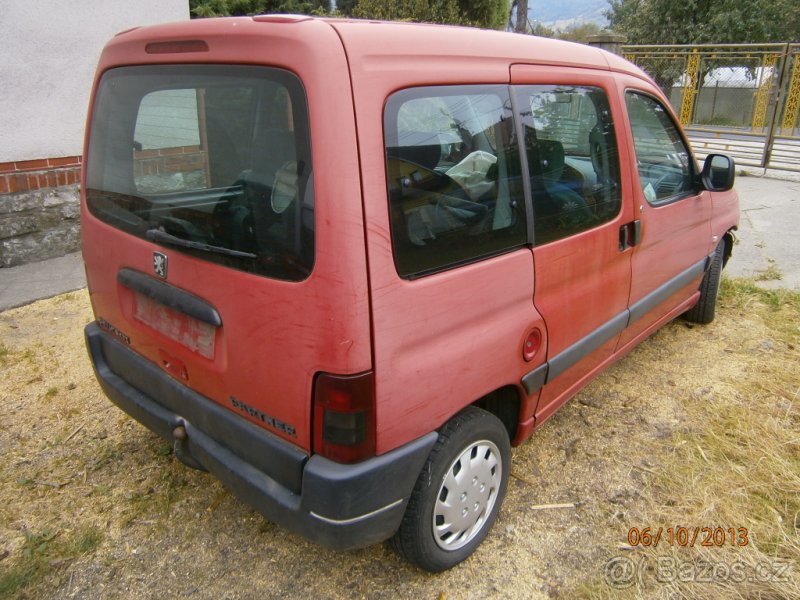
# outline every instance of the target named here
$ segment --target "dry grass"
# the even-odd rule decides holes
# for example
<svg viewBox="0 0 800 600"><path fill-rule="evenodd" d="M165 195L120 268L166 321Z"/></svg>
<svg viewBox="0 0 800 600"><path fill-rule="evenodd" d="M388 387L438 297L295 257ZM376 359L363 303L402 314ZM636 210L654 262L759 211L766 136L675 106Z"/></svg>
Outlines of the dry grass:
<svg viewBox="0 0 800 600"><path fill-rule="evenodd" d="M799 598L800 526L800 372L800 296L783 290L761 290L749 281L724 282L717 321L708 327L691 327L680 319L662 329L566 405L528 443L514 450L514 476L496 528L474 556L458 568L434 577L403 564L384 544L347 554L324 550L271 524L229 494L209 475L187 469L171 457L171 447L124 415L103 396L95 382L83 347L82 326L91 319L86 292L78 292L0 314L0 597L33 598L342 598L715 598ZM747 527L749 545L717 547L625 549L630 527ZM639 574L634 586L625 590L610 588L603 573L615 556L633 559ZM708 565L734 565L754 581L739 581L718 571L710 581L697 581ZM684 581L656 581L658 560L681 567ZM771 570L788 564L787 581L778 581Z"/></svg>
<svg viewBox="0 0 800 600"><path fill-rule="evenodd" d="M636 511L636 525L648 524L654 540L658 528L664 528L658 547L630 549L626 557L636 565L636 584L622 592L595 581L582 587L585 598L617 598L778 599L800 598L800 450L800 294L779 290L762 290L746 280L724 280L720 300L727 314L740 325L723 338L726 365L720 364L718 355L709 353L709 367L721 375L699 394L686 397L682 404L689 425L676 432L663 446L661 468L646 478L642 502ZM690 542L696 527L722 528L726 540L720 548L701 531L693 548L669 543L668 528L687 527ZM741 528L745 528L747 545L740 545L744 541ZM736 529L732 546L730 527ZM711 546L700 545L705 538Z"/></svg>

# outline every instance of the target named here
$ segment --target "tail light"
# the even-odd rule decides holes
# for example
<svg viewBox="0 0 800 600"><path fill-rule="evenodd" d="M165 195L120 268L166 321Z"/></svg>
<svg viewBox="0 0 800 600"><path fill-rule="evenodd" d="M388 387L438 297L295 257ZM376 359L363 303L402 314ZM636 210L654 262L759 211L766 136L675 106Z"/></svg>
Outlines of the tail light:
<svg viewBox="0 0 800 600"><path fill-rule="evenodd" d="M355 463L375 455L375 413L374 374L370 371L361 374L344 376L321 373L316 378L314 389L314 452L339 463Z"/></svg>

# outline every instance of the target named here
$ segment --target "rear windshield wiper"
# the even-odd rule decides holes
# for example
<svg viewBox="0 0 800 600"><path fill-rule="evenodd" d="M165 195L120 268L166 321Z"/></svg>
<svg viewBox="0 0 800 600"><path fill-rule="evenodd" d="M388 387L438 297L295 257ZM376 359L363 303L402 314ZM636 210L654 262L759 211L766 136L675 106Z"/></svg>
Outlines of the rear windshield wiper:
<svg viewBox="0 0 800 600"><path fill-rule="evenodd" d="M258 256L253 253L240 251L196 241L188 240L175 236L157 228L153 228L146 231L145 235L148 240L155 242L207 252L242 258L254 259Z"/></svg>

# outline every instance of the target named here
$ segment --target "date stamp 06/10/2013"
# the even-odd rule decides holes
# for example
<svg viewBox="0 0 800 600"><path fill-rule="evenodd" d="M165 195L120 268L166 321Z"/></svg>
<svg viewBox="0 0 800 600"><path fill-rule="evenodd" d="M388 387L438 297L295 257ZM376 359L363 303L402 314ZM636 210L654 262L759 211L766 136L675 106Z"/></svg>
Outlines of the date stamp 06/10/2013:
<svg viewBox="0 0 800 600"><path fill-rule="evenodd" d="M637 584L644 585L646 579L654 578L657 583L691 582L696 583L720 583L724 581L732 583L779 581L787 581L790 576L791 562L776 560L754 564L742 560L714 561L695 557L682 560L675 556L640 556L615 556L604 565L604 577L607 584L614 589L624 589ZM714 548L731 547L743 549L750 544L749 530L744 527L660 527L630 528L627 535L628 549L668 547L679 548Z"/></svg>
<svg viewBox="0 0 800 600"><path fill-rule="evenodd" d="M676 526L678 527L639 528L633 527L629 529L627 538L628 544L632 547L640 546L657 548L661 543L669 546L690 547L700 546L709 547L720 547L724 546L743 547L749 544L749 533L746 527L688 527Z"/></svg>

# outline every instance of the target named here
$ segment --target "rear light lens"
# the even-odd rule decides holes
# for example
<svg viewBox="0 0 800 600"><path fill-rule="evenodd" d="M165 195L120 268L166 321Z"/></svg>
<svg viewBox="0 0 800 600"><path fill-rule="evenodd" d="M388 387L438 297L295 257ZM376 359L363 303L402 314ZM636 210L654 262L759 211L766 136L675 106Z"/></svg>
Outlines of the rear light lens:
<svg viewBox="0 0 800 600"><path fill-rule="evenodd" d="M375 420L374 377L372 371L359 374L345 376L320 373L316 379L314 389L314 452L339 463L355 463L375 455Z"/></svg>

